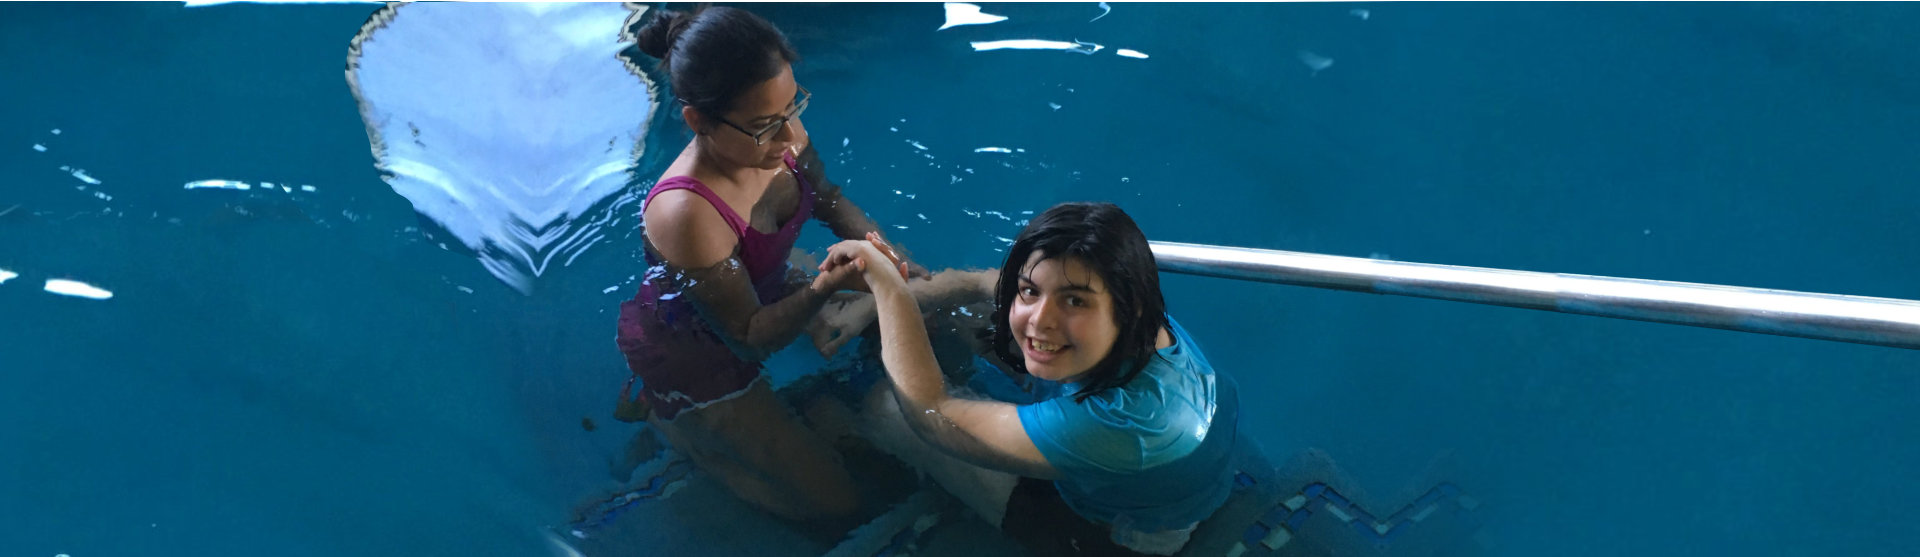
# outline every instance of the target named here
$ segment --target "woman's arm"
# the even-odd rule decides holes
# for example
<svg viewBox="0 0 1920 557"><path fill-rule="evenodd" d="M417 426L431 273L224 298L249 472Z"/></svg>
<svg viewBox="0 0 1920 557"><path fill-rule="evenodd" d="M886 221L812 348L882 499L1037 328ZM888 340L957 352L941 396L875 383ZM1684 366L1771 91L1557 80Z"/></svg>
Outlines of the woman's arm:
<svg viewBox="0 0 1920 557"><path fill-rule="evenodd" d="M812 185L815 197L815 218L828 226L838 238L855 240L864 239L869 232L879 232L878 225L859 207L843 194L841 186L829 180L824 170L824 164L815 148L809 141L795 158L802 177Z"/></svg>
<svg viewBox="0 0 1920 557"><path fill-rule="evenodd" d="M826 174L824 162L808 137L795 159L800 175L813 185L815 200L815 218L827 226L837 237L848 240L861 240L866 238L868 233L880 233L878 225L856 204L844 195L841 186L831 181ZM924 267L910 263L911 276L918 278L931 274ZM907 252L894 245L895 254L907 260L912 260ZM804 136L804 126L798 127ZM797 127L800 120L794 119Z"/></svg>
<svg viewBox="0 0 1920 557"><path fill-rule="evenodd" d="M655 198L647 209L649 226L645 237L680 280L675 281L707 322L713 325L737 356L749 361L761 361L793 342L833 293L853 275L844 270L816 275L810 283L776 302L762 306L747 271L734 254L738 243L714 207L692 193L668 192Z"/></svg>
<svg viewBox="0 0 1920 557"><path fill-rule="evenodd" d="M1027 435L1014 405L997 402L960 399L949 395L935 357L916 301L909 291L899 265L890 263L889 256L869 242L844 242L854 254L829 258L829 267L841 260L853 266L855 257L874 295L881 331L881 355L884 366L893 383L895 396L909 424L922 439L955 457L980 466L1044 480L1058 475Z"/></svg>

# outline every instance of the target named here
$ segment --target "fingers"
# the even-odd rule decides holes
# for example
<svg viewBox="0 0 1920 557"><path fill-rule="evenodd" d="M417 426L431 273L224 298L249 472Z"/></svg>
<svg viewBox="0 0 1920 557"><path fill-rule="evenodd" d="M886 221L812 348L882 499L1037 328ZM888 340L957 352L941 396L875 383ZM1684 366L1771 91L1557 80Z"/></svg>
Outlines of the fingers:
<svg viewBox="0 0 1920 557"><path fill-rule="evenodd" d="M832 280L838 281L844 279L849 275L856 274L864 270L865 262L859 259L855 259L848 261L841 261L829 266L822 270L822 273L830 276Z"/></svg>
<svg viewBox="0 0 1920 557"><path fill-rule="evenodd" d="M835 290L844 290L867 291L868 287L866 280L867 263L864 259L856 258L822 271L822 279Z"/></svg>
<svg viewBox="0 0 1920 557"><path fill-rule="evenodd" d="M845 341L835 337L843 337L836 328L825 322L816 321L808 330L809 335L818 352L825 358L831 358Z"/></svg>
<svg viewBox="0 0 1920 557"><path fill-rule="evenodd" d="M867 233L867 241L870 243L889 259L900 271L903 278L910 278L915 274L911 271L912 266L901 258L898 252L876 231Z"/></svg>
<svg viewBox="0 0 1920 557"><path fill-rule="evenodd" d="M806 327L805 332L810 338L817 348L822 346L831 339L833 328L829 322L820 316L816 315Z"/></svg>
<svg viewBox="0 0 1920 557"><path fill-rule="evenodd" d="M891 245L882 238L878 232L869 232L867 236L867 241L877 249L882 254L888 258L892 264L897 265L901 263L901 259Z"/></svg>
<svg viewBox="0 0 1920 557"><path fill-rule="evenodd" d="M859 259L862 248L863 241L855 240L846 240L829 247L828 254L817 270L824 272L834 267L840 266Z"/></svg>
<svg viewBox="0 0 1920 557"><path fill-rule="evenodd" d="M899 259L891 245L876 231L867 233L866 240L869 242L890 258L897 261Z"/></svg>
<svg viewBox="0 0 1920 557"><path fill-rule="evenodd" d="M823 357L830 358L835 354L856 335L843 333L827 341L823 344L816 346L822 353Z"/></svg>
<svg viewBox="0 0 1920 557"><path fill-rule="evenodd" d="M927 274L924 270L908 262L903 261L896 251L876 232L868 232L865 240L844 240L830 247L827 255L817 268L819 272L828 273L840 268L851 267L856 271L866 272L870 255L866 251L869 247L888 260L886 268L897 270L902 278L910 278L918 274Z"/></svg>

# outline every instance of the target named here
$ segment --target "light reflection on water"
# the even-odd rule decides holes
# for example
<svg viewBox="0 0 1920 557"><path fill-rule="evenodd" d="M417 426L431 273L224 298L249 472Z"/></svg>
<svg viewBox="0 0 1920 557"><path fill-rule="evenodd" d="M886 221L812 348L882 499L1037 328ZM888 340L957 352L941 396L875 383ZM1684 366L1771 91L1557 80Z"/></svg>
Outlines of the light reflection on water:
<svg viewBox="0 0 1920 557"><path fill-rule="evenodd" d="M976 51L985 51L1009 49L1024 50L1059 50L1091 55L1105 48L1103 45L1078 40L1070 42L1064 41L1037 39L1014 39L1010 40L982 41L971 42L971 47Z"/></svg>
<svg viewBox="0 0 1920 557"><path fill-rule="evenodd" d="M51 293L69 296L101 300L113 298L112 292L87 283L68 279L48 279L44 286L44 290Z"/></svg>
<svg viewBox="0 0 1920 557"><path fill-rule="evenodd" d="M567 264L602 238L600 227L612 218L606 203L625 188L655 107L649 79L615 56L632 43L622 32L645 8L604 3L571 5L468 4L408 4L389 7L368 21L350 51L348 80L359 102L378 167L393 190L473 252L490 273L524 293L554 263Z"/></svg>

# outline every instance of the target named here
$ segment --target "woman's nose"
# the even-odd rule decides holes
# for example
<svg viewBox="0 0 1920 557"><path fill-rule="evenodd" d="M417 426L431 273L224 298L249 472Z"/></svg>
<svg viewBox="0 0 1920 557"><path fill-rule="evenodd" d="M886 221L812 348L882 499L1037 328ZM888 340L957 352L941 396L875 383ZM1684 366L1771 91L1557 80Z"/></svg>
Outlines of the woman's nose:
<svg viewBox="0 0 1920 557"><path fill-rule="evenodd" d="M778 131L775 132L773 139L781 141L788 141L792 139L796 136L796 131L794 123L792 119L785 119L780 125Z"/></svg>

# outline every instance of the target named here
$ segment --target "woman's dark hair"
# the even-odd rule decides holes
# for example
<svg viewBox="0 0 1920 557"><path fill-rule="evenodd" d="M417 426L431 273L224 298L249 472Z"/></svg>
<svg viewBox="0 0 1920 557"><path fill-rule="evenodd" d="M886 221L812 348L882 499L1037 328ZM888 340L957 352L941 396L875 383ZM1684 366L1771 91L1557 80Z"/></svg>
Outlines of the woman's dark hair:
<svg viewBox="0 0 1920 557"><path fill-rule="evenodd" d="M637 23L628 29L641 52L660 60L660 68L667 72L673 94L681 101L709 117L718 118L733 109L735 101L748 90L778 74L782 64L790 64L797 59L797 54L780 31L767 21L747 11L728 7L708 7L691 13L661 10L643 24Z"/></svg>
<svg viewBox="0 0 1920 557"><path fill-rule="evenodd" d="M1025 374L1024 359L1012 336L1009 310L1020 287L1019 279L1033 253L1040 252L1042 261L1050 259L1077 259L1099 275L1110 293L1119 334L1111 351L1082 377L1083 388L1074 395L1077 402L1109 388L1125 384L1135 378L1157 352L1155 347L1159 331L1169 325L1156 262L1145 235L1125 212L1112 203L1064 203L1035 216L1015 240L1002 267L997 286L992 325L992 345L1005 362Z"/></svg>

